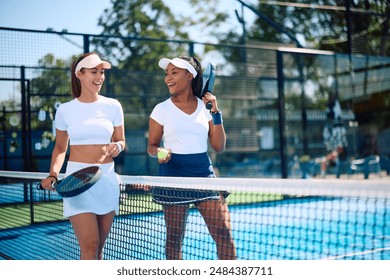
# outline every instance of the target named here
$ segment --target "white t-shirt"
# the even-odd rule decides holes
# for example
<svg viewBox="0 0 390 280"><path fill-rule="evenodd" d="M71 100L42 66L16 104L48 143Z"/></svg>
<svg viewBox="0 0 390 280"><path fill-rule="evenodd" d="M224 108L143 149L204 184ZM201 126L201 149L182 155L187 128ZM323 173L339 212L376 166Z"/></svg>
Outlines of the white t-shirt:
<svg viewBox="0 0 390 280"><path fill-rule="evenodd" d="M55 118L55 122L56 128L63 131L67 131L70 139L70 145L106 144L110 143L114 128L114 126L120 126L124 124L123 110L121 104L115 99L102 96L101 95L97 101L90 103L86 103L80 102L77 98L62 104L58 107Z"/></svg>
<svg viewBox="0 0 390 280"><path fill-rule="evenodd" d="M169 99L156 105L151 114L150 117L158 123L163 126L163 146L167 149L171 149L173 153L182 154L193 154L206 152L208 148L208 142L209 122L212 118L209 111L205 107L202 101L198 98L198 105L195 111L191 114L187 114L175 106L173 102Z"/></svg>

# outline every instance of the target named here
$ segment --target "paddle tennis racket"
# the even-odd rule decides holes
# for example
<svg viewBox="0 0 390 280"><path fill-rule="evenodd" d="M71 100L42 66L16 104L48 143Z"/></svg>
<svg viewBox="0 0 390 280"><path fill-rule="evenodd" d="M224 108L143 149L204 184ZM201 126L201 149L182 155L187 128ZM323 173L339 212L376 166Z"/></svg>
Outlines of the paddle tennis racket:
<svg viewBox="0 0 390 280"><path fill-rule="evenodd" d="M85 168L84 168L75 172L56 182L53 182L52 187L63 197L71 197L75 196L84 192L94 185L100 178L102 174L100 167L96 166L90 166ZM38 184L38 189L43 189L41 183Z"/></svg>
<svg viewBox="0 0 390 280"><path fill-rule="evenodd" d="M216 71L216 67L214 64L210 63L208 63L208 65L206 67L202 77L203 81L203 85L202 89L201 96L202 97L208 92L212 93L213 91L215 79ZM206 104L206 108L210 110L212 108L212 104L211 102L207 102Z"/></svg>

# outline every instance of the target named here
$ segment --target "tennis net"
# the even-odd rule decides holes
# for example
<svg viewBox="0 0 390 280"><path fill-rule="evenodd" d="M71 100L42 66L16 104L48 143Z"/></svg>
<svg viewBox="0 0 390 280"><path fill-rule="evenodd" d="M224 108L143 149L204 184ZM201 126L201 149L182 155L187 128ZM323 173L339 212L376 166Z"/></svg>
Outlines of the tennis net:
<svg viewBox="0 0 390 280"><path fill-rule="evenodd" d="M200 193L206 191L216 191L224 194L229 193L226 199L229 207L231 228L238 259L245 260L310 260L327 259L390 260L390 190L388 178L368 179L281 179L259 178L196 178L140 176L121 176L120 212L116 217L104 250L104 258L115 260L156 260L165 259L166 225L161 205L154 203L149 188L166 190L190 189ZM79 259L79 252L77 242L70 224L62 215L62 199L55 193L36 189L37 181L48 175L44 173L0 171L0 258L9 259L50 259ZM182 251L184 260L204 260L217 259L216 245L200 212L192 205L188 214Z"/></svg>

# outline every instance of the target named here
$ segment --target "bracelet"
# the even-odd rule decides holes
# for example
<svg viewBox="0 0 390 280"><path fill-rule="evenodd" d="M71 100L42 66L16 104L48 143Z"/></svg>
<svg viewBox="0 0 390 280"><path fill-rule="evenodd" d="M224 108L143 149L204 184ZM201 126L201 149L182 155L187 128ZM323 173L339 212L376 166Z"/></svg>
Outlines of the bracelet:
<svg viewBox="0 0 390 280"><path fill-rule="evenodd" d="M212 120L214 125L219 125L223 123L222 113L221 111L211 112L210 110L211 117L212 115Z"/></svg>
<svg viewBox="0 0 390 280"><path fill-rule="evenodd" d="M118 150L118 154L122 152L123 150L123 148L121 144L117 142L115 142L113 143L117 146Z"/></svg>
<svg viewBox="0 0 390 280"><path fill-rule="evenodd" d="M53 178L57 181L55 182L58 182L58 178L55 176L51 175L46 178Z"/></svg>

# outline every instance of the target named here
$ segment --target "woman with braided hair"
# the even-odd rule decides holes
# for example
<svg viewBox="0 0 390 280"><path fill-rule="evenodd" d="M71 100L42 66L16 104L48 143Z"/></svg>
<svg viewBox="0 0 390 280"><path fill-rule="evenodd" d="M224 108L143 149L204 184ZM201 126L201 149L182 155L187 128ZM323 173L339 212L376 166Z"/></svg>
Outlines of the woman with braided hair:
<svg viewBox="0 0 390 280"><path fill-rule="evenodd" d="M177 57L172 59L163 58L159 61L159 65L165 72L165 83L168 88L170 96L167 100L156 105L150 116L149 123L149 129L148 152L150 156L157 157L159 150L163 148L169 151L166 157L158 160L159 164L159 176L192 177L215 177L215 172L207 152L208 142L217 153L224 152L226 140L221 111L218 107L216 97L210 93L201 96L202 86L202 72L201 65L198 59L194 57ZM164 214L167 232L166 243L166 259L182 259L182 244L184 237L187 219L190 205L194 204L201 214L216 245L219 259L236 259L236 251L232 235L229 211L225 199L226 194L215 191L184 190L156 188L152 190L154 201L162 205ZM206 102L212 102L211 111L207 110L205 106Z"/></svg>

